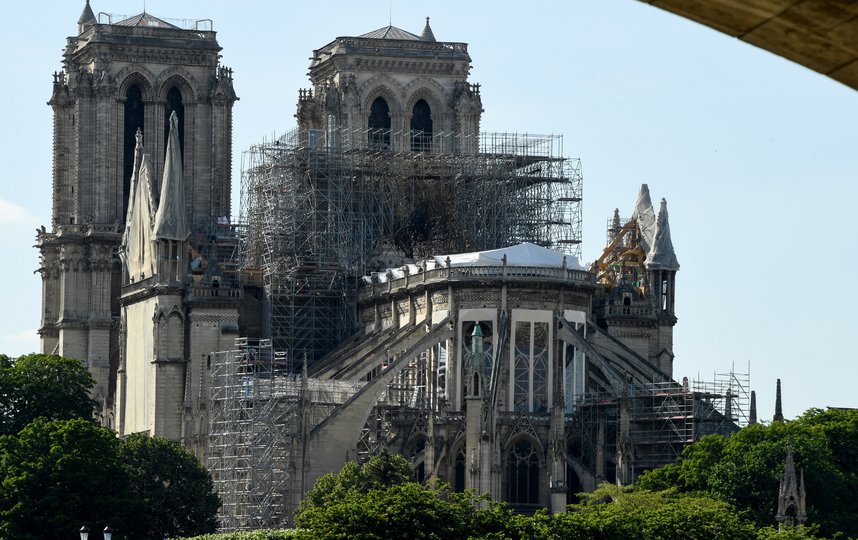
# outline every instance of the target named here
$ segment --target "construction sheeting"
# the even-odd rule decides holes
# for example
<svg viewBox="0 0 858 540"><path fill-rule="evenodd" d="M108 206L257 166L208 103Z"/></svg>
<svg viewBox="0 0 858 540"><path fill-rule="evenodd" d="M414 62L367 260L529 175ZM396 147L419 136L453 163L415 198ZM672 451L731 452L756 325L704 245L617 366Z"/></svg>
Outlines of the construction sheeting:
<svg viewBox="0 0 858 540"><path fill-rule="evenodd" d="M170 116L170 128L162 184L162 191L159 205L154 220L154 237L158 240L165 240L184 241L191 235L186 212L184 192L182 162L178 131L178 121L175 111Z"/></svg>
<svg viewBox="0 0 858 540"><path fill-rule="evenodd" d="M636 204L632 219L636 219L641 233L641 247L645 253L649 253L654 240L655 234L656 218L647 184L642 184Z"/></svg>
<svg viewBox="0 0 858 540"><path fill-rule="evenodd" d="M448 259L451 267L474 267L503 266L505 256L507 266L532 267L566 268L570 270L586 270L580 264L576 256L545 248L528 242L497 249L455 254L434 256L417 263L404 265L373 274L377 282L385 282L389 279L399 279L407 275L414 275L422 271L446 267ZM371 282L370 276L364 276L364 282Z"/></svg>
<svg viewBox="0 0 858 540"><path fill-rule="evenodd" d="M450 258L450 266L502 266L506 255L506 266L515 266L563 267L564 263L568 269L577 270L584 270L575 256L542 247L528 242L508 247L490 250L439 256L432 257L438 267L446 266L446 258Z"/></svg>
<svg viewBox="0 0 858 540"><path fill-rule="evenodd" d="M138 147L135 152L135 160L139 159L139 167L135 170L131 181L132 185L132 191L125 230L123 236L120 254L131 282L153 276L155 270L154 241L152 237L151 222L154 204L152 193L152 174L148 162L149 155L140 155L142 145L138 141Z"/></svg>

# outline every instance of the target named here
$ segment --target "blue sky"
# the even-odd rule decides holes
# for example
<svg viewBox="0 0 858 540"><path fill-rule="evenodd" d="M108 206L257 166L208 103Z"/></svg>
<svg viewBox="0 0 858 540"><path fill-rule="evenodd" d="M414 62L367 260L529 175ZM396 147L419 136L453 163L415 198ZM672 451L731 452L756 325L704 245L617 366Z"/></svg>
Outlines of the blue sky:
<svg viewBox="0 0 858 540"><path fill-rule="evenodd" d="M362 34L389 23L419 34L428 15L438 40L467 42L474 63L470 81L482 83L483 130L565 134L565 154L582 159L584 175L584 260L595 260L604 244L606 222L615 207L627 218L641 183L648 183L655 201L667 197L674 244L682 267L677 277L676 377L711 379L714 372L750 369L762 419L772 418L776 377L783 379L785 415L792 418L812 406L858 406L854 387L857 374L853 316L858 293L847 277L858 264L858 243L851 227L858 198L858 93L809 70L704 27L632 0L549 2L407 2L330 0L324 3L147 0L145 11L164 18L213 20L223 52L222 62L235 70L235 88L241 99L235 106L233 198L237 215L241 151L264 137L293 127L297 89L308 86L306 74L310 53L337 36ZM65 37L74 33L84 1L20 2L2 32L4 83L0 88L4 124L0 134L4 170L0 190L0 248L6 259L0 270L4 309L0 315L0 352L15 355L37 350L41 288L36 251L32 247L36 227L50 222L51 188L51 73L60 68ZM143 11L143 1L93 0L93 11L132 15Z"/></svg>

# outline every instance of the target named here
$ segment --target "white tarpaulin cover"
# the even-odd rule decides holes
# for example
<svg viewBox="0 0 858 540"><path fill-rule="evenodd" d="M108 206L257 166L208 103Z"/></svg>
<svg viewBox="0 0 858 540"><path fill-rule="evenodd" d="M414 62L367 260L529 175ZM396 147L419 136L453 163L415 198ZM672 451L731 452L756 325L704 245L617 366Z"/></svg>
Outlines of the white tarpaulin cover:
<svg viewBox="0 0 858 540"><path fill-rule="evenodd" d="M641 235L640 241L643 252L648 254L654 241L655 233L656 218L652 204L649 190L647 184L642 184L632 217L637 220Z"/></svg>
<svg viewBox="0 0 858 540"><path fill-rule="evenodd" d="M123 234L122 245L120 256L125 264L129 277L132 281L152 276L154 272L154 245L152 236L151 223L154 204L152 193L152 174L149 167L147 154L140 156L142 145L139 134L135 152L135 163L139 159L140 166L133 174L131 181L132 189L125 230Z"/></svg>
<svg viewBox="0 0 858 540"><path fill-rule="evenodd" d="M164 240L185 241L190 235L190 229L187 221L184 195L183 174L178 132L178 121L175 111L170 115L170 128L162 182L160 203L157 210L154 221L154 238L158 240Z"/></svg>
<svg viewBox="0 0 858 540"><path fill-rule="evenodd" d="M446 267L446 260L449 256L451 266L502 266L505 254L507 266L514 266L562 267L565 258L567 268L573 270L583 270L575 256L548 249L531 243L524 243L513 246L492 250L468 253L436 256L432 258L438 267Z"/></svg>
<svg viewBox="0 0 858 540"><path fill-rule="evenodd" d="M662 270L670 270L675 271L679 270L679 264L676 257L670 234L668 215L666 200L662 197L660 209L656 223L653 244L646 258L645 262L647 269Z"/></svg>
<svg viewBox="0 0 858 540"><path fill-rule="evenodd" d="M586 270L580 264L576 256L552 250L530 243L523 243L516 245L499 249L475 252L434 256L421 262L388 269L382 272L375 273L378 282L387 282L389 272L391 279L398 279L404 277L407 269L408 275L415 275L423 269L428 270L447 267L446 261L449 256L451 267L471 267L502 266L504 255L508 266L545 267L563 268L565 258L566 268L570 270ZM366 276L363 281L370 282L370 277Z"/></svg>

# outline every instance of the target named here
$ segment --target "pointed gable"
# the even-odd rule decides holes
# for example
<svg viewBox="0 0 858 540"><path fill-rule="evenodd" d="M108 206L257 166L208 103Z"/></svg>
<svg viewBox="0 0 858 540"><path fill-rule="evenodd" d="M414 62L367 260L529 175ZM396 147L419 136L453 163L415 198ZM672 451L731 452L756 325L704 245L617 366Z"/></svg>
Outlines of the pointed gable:
<svg viewBox="0 0 858 540"><path fill-rule="evenodd" d="M181 151L179 144L177 115L174 110L170 117L170 128L164 169L161 188L161 195L154 223L154 239L159 240L166 240L185 241L190 235L190 229L187 218L185 201Z"/></svg>

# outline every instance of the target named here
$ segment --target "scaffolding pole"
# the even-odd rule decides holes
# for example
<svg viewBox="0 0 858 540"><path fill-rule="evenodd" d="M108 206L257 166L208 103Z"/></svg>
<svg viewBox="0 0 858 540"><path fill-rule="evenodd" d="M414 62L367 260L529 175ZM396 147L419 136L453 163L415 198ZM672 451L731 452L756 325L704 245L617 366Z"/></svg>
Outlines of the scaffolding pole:
<svg viewBox="0 0 858 540"><path fill-rule="evenodd" d="M580 160L563 157L563 137L508 133L482 133L478 146L446 133L433 134L431 144L420 144L421 151L395 150L380 142L417 136L413 133L375 133L340 130L295 130L284 136L255 145L243 154L240 221L244 231L240 248L242 270L261 273L265 294L266 329L276 349L284 351L293 372L305 354L311 365L355 331L357 283L362 275L432 255L499 248L526 241L580 256L582 178ZM472 148L472 153L441 152L441 150Z"/></svg>
<svg viewBox="0 0 858 540"><path fill-rule="evenodd" d="M238 338L234 350L213 354L207 465L223 504L221 511L221 530L234 531L287 526L295 509L293 504L302 494L301 478L303 447L306 435L338 406L355 394L365 384L359 381L333 381L310 379L287 371L285 355L273 351L270 339L253 340Z"/></svg>

